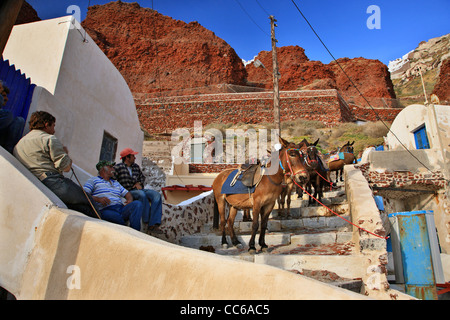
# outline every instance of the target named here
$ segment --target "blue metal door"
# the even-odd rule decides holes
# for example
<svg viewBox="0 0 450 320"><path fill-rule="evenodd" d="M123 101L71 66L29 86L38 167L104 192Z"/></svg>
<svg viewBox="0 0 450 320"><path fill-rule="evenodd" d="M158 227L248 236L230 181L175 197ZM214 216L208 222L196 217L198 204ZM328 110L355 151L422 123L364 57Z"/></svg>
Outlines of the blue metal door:
<svg viewBox="0 0 450 320"><path fill-rule="evenodd" d="M392 240L393 255L398 254L401 258L400 267L396 263L395 268L399 267L402 269L405 292L420 299L437 299L437 295L431 250L427 227L426 217L427 211L415 211L411 212L401 212L390 214L390 218L396 217L398 227L394 229Z"/></svg>
<svg viewBox="0 0 450 320"><path fill-rule="evenodd" d="M429 141L428 139L425 125L423 125L423 126L414 132L414 135L416 147L418 149L429 149L430 147Z"/></svg>

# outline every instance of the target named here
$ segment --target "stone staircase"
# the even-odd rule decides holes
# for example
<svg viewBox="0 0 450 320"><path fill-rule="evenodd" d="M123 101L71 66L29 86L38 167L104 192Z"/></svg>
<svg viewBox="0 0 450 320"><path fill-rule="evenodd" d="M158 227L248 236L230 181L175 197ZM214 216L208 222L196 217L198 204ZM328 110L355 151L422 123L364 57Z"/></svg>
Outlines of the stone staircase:
<svg viewBox="0 0 450 320"><path fill-rule="evenodd" d="M352 225L321 206L308 206L308 199L297 199L293 193L289 218L280 217L277 205L271 214L266 235L266 242L269 247L267 253L248 254L248 246L251 230L251 222L242 221L242 213L238 212L234 227L239 240L244 246L223 248L221 244L221 231L212 228L212 225L205 225L200 233L181 237L180 245L208 251L238 259L242 259L250 262L270 265L289 271L302 274L322 281L359 292L361 285L361 276L365 271L360 268L364 265L361 261L362 257L355 251L355 246L352 240ZM345 193L342 185L337 189L324 193L323 203L335 212L344 218L351 221ZM255 242L257 243L259 236L259 231Z"/></svg>

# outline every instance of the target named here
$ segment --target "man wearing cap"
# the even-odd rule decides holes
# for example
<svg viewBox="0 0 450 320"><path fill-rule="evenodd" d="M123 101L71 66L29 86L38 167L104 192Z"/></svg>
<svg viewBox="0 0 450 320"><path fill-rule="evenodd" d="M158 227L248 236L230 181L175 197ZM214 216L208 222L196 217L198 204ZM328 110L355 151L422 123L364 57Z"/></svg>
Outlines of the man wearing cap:
<svg viewBox="0 0 450 320"><path fill-rule="evenodd" d="M97 163L96 167L99 175L88 180L83 187L86 193L92 196L93 200L98 204L102 219L118 224L125 225L125 221L129 220L131 228L140 231L141 226L142 208L142 204L138 201L134 201L132 195L118 182L112 178L114 174L114 167L115 163L104 160L102 160ZM125 197L125 204L121 201Z"/></svg>
<svg viewBox="0 0 450 320"><path fill-rule="evenodd" d="M162 200L159 192L149 189L144 189L145 178L138 164L135 163L135 156L138 152L133 151L131 148L126 148L120 152L122 163L116 164L115 167L116 176L117 181L131 193L134 199L141 201L143 208L142 219L144 224L144 228L146 228L148 223L148 232L156 234L161 233L158 226L161 224L162 210Z"/></svg>

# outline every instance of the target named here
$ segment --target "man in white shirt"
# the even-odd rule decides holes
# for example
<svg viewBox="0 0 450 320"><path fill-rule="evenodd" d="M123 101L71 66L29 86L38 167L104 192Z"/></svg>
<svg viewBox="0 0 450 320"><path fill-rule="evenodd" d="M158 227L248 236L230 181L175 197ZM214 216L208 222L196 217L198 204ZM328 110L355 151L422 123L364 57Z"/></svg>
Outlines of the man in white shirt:
<svg viewBox="0 0 450 320"><path fill-rule="evenodd" d="M44 111L36 111L31 115L29 123L30 132L21 139L14 148L14 156L32 173L59 198L60 198L69 209L75 210L94 218L98 218L96 214L83 191L81 187L68 178L64 177L62 173L70 171L72 163L67 150L55 135L55 130L56 118L49 113Z"/></svg>

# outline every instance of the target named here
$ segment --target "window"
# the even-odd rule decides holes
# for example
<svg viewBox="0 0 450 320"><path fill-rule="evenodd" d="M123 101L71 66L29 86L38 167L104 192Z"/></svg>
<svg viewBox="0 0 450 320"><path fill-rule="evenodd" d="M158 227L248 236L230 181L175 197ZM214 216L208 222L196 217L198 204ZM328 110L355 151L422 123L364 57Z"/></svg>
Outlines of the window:
<svg viewBox="0 0 450 320"><path fill-rule="evenodd" d="M205 147L205 143L201 143L197 142L191 144L191 163L203 163L203 155Z"/></svg>
<svg viewBox="0 0 450 320"><path fill-rule="evenodd" d="M116 158L117 144L118 140L111 135L105 131L103 137L103 139L101 148L100 159L98 160L105 160L109 161L114 162L115 156Z"/></svg>
<svg viewBox="0 0 450 320"><path fill-rule="evenodd" d="M428 141L428 139L425 125L420 126L417 130L413 132L415 140L416 148L419 149L430 149L429 139Z"/></svg>

